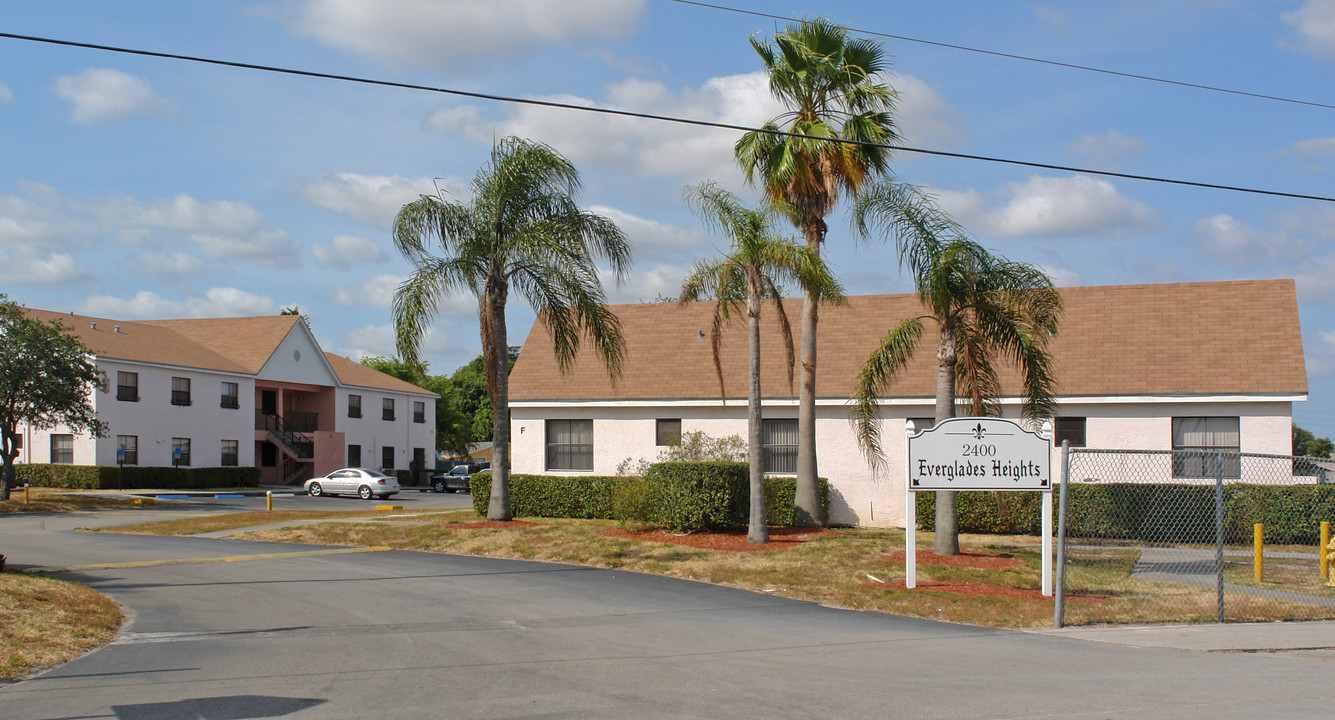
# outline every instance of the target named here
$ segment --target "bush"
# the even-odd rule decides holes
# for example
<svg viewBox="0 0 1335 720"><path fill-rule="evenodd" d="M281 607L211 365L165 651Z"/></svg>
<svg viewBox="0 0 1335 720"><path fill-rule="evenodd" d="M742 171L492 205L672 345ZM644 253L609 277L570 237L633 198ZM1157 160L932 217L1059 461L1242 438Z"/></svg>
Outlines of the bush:
<svg viewBox="0 0 1335 720"><path fill-rule="evenodd" d="M644 479L650 486L651 501L654 509L652 521L654 525L678 532L726 530L746 526L748 501L748 467L746 463L732 462L683 462L679 463L656 463L649 468Z"/></svg>
<svg viewBox="0 0 1335 720"><path fill-rule="evenodd" d="M613 500L617 490L630 481L626 478L609 476L565 476L517 474L511 473L509 480L511 513L515 517L544 517L559 518L608 519L613 518ZM475 512L484 517L487 513L491 488L492 472L474 473L470 479L470 488Z"/></svg>
<svg viewBox="0 0 1335 720"><path fill-rule="evenodd" d="M623 529L641 529L652 526L654 517L654 507L652 489L648 481L632 479L626 482L614 492L612 503L612 516Z"/></svg>
<svg viewBox="0 0 1335 720"><path fill-rule="evenodd" d="M260 470L253 467L219 467L185 468L129 466L122 468L111 466L86 466L55 464L23 464L15 466L17 483L20 487L26 483L35 487L47 487L77 489L196 489L230 487L258 487Z"/></svg>

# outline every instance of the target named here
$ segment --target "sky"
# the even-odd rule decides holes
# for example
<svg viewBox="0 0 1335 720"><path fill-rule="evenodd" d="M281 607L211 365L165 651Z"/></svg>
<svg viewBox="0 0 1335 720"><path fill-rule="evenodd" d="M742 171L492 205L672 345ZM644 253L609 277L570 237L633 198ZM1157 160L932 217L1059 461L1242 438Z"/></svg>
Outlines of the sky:
<svg viewBox="0 0 1335 720"><path fill-rule="evenodd" d="M356 358L394 354L391 299L411 268L392 246L389 227L398 208L426 193L466 202L469 183L497 138L514 135L548 143L576 163L584 182L581 203L617 222L634 244L631 280L607 290L614 303L675 296L690 265L728 247L707 232L681 201L683 188L710 180L757 201L731 157L737 133L640 120L0 38L0 291L26 306L123 320L273 314L294 305L303 310L324 349ZM1335 108L1335 21L1335 0L1109 0L1105 2L716 0L736 10L792 17L825 17L883 42L891 58L899 129L906 147L1325 197L1335 196ZM240 2L0 0L0 32L757 127L780 112L749 39L767 40L783 21L667 0L256 0ZM900 180L924 186L987 247L1009 258L1040 265L1062 286L1282 278L1296 281L1311 399L1294 405L1294 421L1324 437L1335 435L1335 203L1197 188L897 151L892 166ZM830 219L826 255L851 294L912 290L890 245L853 240L844 203ZM446 301L422 348L432 373L447 374L479 353L476 301L462 296ZM1055 62L1281 98L1267 99L1068 68ZM525 338L535 315L516 298L508 315L512 340ZM945 44L1041 59L1042 63L953 48Z"/></svg>

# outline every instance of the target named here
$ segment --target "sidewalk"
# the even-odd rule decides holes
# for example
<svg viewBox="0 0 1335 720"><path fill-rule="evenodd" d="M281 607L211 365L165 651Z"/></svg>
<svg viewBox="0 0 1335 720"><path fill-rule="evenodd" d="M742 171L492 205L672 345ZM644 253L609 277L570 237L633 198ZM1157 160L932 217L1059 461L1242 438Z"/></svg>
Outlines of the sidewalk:
<svg viewBox="0 0 1335 720"><path fill-rule="evenodd" d="M1035 634L1138 647L1173 648L1192 651L1215 652L1265 652L1307 650L1335 650L1335 621L1288 622L1148 626L1041 628L1028 629L1023 631Z"/></svg>

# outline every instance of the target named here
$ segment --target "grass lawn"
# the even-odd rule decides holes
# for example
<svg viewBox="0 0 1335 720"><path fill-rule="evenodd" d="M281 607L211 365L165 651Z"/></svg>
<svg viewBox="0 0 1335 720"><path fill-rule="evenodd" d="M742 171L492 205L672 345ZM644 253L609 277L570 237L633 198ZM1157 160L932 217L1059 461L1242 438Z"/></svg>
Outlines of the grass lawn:
<svg viewBox="0 0 1335 720"><path fill-rule="evenodd" d="M117 604L105 596L79 584L21 573L3 572L0 576L0 680L17 680L34 671L64 662L110 641L122 623L123 616Z"/></svg>
<svg viewBox="0 0 1335 720"><path fill-rule="evenodd" d="M0 501L0 514L22 512L64 512L68 511L134 507L138 506L132 499L94 492L76 492L65 489L49 488L29 488L26 503L24 489L20 487L12 490L9 501Z"/></svg>

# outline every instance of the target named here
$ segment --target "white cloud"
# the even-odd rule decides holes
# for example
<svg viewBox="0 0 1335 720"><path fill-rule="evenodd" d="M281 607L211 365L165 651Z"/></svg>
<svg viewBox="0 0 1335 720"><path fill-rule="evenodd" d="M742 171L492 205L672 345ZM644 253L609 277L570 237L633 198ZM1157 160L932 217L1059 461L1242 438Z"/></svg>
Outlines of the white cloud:
<svg viewBox="0 0 1335 720"><path fill-rule="evenodd" d="M933 87L911 75L898 75L889 79L889 83L900 94L897 106L898 130L904 145L932 149L939 149L956 145L965 134L961 117L954 107Z"/></svg>
<svg viewBox="0 0 1335 720"><path fill-rule="evenodd" d="M610 207L594 205L588 209L613 221L626 235L633 247L634 257L653 260L689 252L701 244L704 239L701 234L693 229L687 229L630 214Z"/></svg>
<svg viewBox="0 0 1335 720"><path fill-rule="evenodd" d="M76 261L70 254L62 252L50 253L30 253L21 251L11 254L0 251L0 282L22 285L59 285L86 280L92 277L92 273Z"/></svg>
<svg viewBox="0 0 1335 720"><path fill-rule="evenodd" d="M388 309L392 308L394 293L405 278L389 274L383 274L365 281L357 288L341 285L335 289L332 299L336 304L343 306L358 306Z"/></svg>
<svg viewBox="0 0 1335 720"><path fill-rule="evenodd" d="M172 198L141 202L127 196L112 196L95 200L89 204L88 213L96 220L119 231L122 241L128 244L157 244L154 230L164 230L181 235L198 245L209 258L218 260L237 259L274 267L296 266L299 244L284 231L270 226L261 213L246 203L227 201L202 202L183 193Z"/></svg>
<svg viewBox="0 0 1335 720"><path fill-rule="evenodd" d="M1327 138L1314 138L1298 142L1293 145L1291 151L1310 156L1314 158L1330 158L1335 157L1335 137L1329 137Z"/></svg>
<svg viewBox="0 0 1335 720"><path fill-rule="evenodd" d="M1073 287L1080 286L1083 281L1083 276L1078 272L1066 269L1045 265L1040 265L1040 269L1051 278L1054 285L1058 287Z"/></svg>
<svg viewBox="0 0 1335 720"><path fill-rule="evenodd" d="M311 249L319 266L344 269L365 264L380 263L386 261L386 253L378 246L363 237L339 234L332 237L328 245L314 245Z"/></svg>
<svg viewBox="0 0 1335 720"><path fill-rule="evenodd" d="M14 96L6 84L0 82L0 104L11 104L14 100Z"/></svg>
<svg viewBox="0 0 1335 720"><path fill-rule="evenodd" d="M437 184L449 192L463 192L463 184L451 179L413 178L340 172L327 174L295 187L295 193L299 198L311 204L348 215L369 226L387 230L400 208L424 194L435 194Z"/></svg>
<svg viewBox="0 0 1335 720"><path fill-rule="evenodd" d="M1328 60L1335 60L1335 0L1307 0L1302 7L1295 11L1280 13L1283 21L1294 28L1299 36L1296 47L1316 57ZM1281 46L1291 47L1295 45L1287 41L1281 41Z"/></svg>
<svg viewBox="0 0 1335 720"><path fill-rule="evenodd" d="M1305 338L1305 349L1306 369L1310 379L1321 378L1335 376L1335 332L1318 332L1314 342L1311 337Z"/></svg>
<svg viewBox="0 0 1335 720"><path fill-rule="evenodd" d="M197 276L205 270L206 266L205 260L182 253L165 254L149 252L143 252L138 256L137 264L156 276L179 277Z"/></svg>
<svg viewBox="0 0 1335 720"><path fill-rule="evenodd" d="M1116 232L1135 232L1146 228L1152 223L1153 211L1148 205L1124 196L1109 182L1084 176L1053 178L1035 176L1023 183L1009 183L999 193L1006 198L999 207L990 207L986 198L975 190L938 192L939 204L966 227L981 233L999 237L1051 237L1106 234Z"/></svg>
<svg viewBox="0 0 1335 720"><path fill-rule="evenodd" d="M139 115L169 116L173 109L171 104L152 91L147 82L135 76L109 68L91 68L74 76L57 76L54 88L57 96L71 103L71 121L80 124L102 124Z"/></svg>
<svg viewBox="0 0 1335 720"><path fill-rule="evenodd" d="M615 277L608 271L602 269L600 276L611 304L624 304L653 301L658 296L676 298L680 294L682 281L689 271L688 267L665 264L659 264L652 268L644 271L633 272L628 280L620 288L615 285Z"/></svg>
<svg viewBox="0 0 1335 720"><path fill-rule="evenodd" d="M642 16L644 0L450 0L305 0L288 20L289 28L333 47L396 63L406 63L456 71L498 59L511 61L549 45L579 45L602 40L615 40L629 36Z"/></svg>
<svg viewBox="0 0 1335 720"><path fill-rule="evenodd" d="M1201 248L1206 254L1239 266L1246 267L1261 263L1295 260L1309 254L1310 244L1283 231L1260 231L1227 214L1219 214L1196 221L1191 228L1201 237Z"/></svg>
<svg viewBox="0 0 1335 720"><path fill-rule="evenodd" d="M255 294L233 287L209 288L203 297L189 297L182 301L168 300L151 291L140 291L130 298L120 298L102 295L88 297L79 305L80 313L126 320L192 317L196 318L253 316L278 314L278 307L271 298Z"/></svg>
<svg viewBox="0 0 1335 720"><path fill-rule="evenodd" d="M1100 135L1085 135L1071 142L1068 147L1069 152L1087 157L1095 161L1114 165L1118 161L1147 152L1148 146L1144 138L1125 135L1112 128L1107 133Z"/></svg>
<svg viewBox="0 0 1335 720"><path fill-rule="evenodd" d="M1304 261L1292 275L1294 279L1299 302L1330 305L1335 305L1335 254Z"/></svg>

